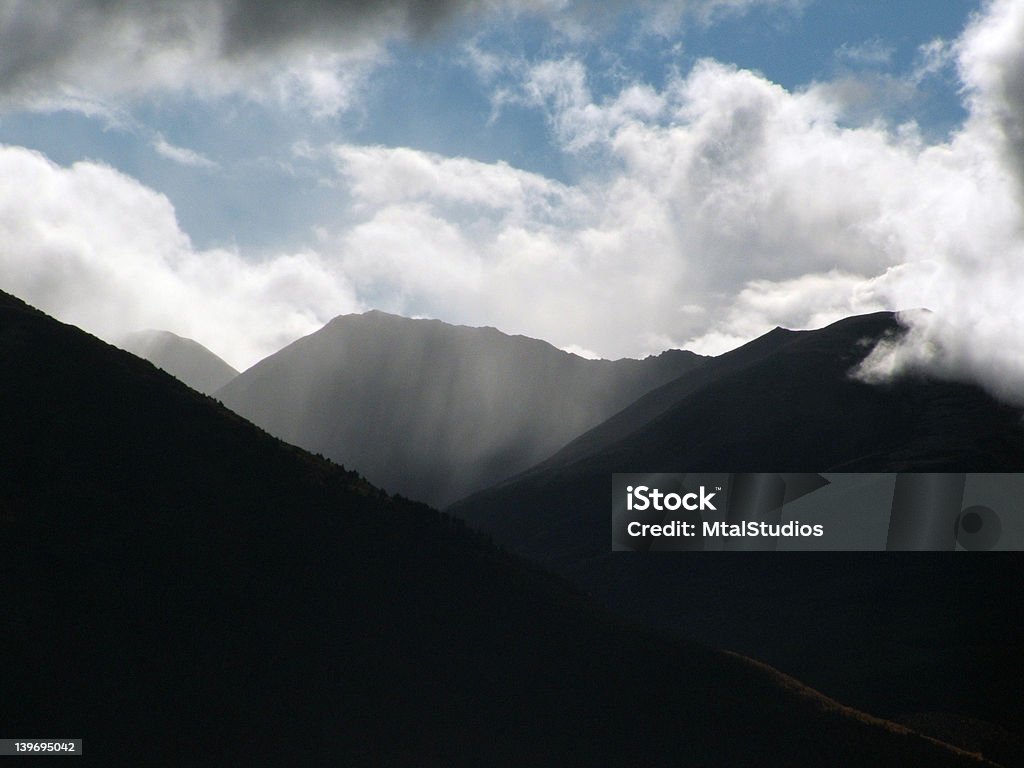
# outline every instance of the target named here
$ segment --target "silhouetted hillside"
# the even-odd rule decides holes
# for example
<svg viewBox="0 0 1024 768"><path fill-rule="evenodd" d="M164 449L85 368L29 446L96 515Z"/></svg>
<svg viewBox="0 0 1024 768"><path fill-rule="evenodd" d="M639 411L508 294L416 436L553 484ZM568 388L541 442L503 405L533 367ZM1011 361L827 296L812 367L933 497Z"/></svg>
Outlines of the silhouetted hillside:
<svg viewBox="0 0 1024 768"><path fill-rule="evenodd" d="M193 340L166 331L148 330L130 334L119 341L118 346L151 362L200 392L212 394L236 377L238 372L210 350Z"/></svg>
<svg viewBox="0 0 1024 768"><path fill-rule="evenodd" d="M645 360L593 361L574 356L539 340L504 334L494 329L453 326L434 320L412 320L374 311L361 315L342 316L249 369L216 394L227 406L283 439L358 469L379 487L430 503L443 505L525 469L651 389L699 366L703 359L689 352L671 351Z"/></svg>
<svg viewBox="0 0 1024 768"><path fill-rule="evenodd" d="M768 668L617 623L555 578L529 571L429 508L390 499L353 474L284 444L148 364L0 293L0 446L0 553L4 631L0 636L3 676L0 721L9 737L82 737L89 765L659 765L980 765L971 756L837 705Z"/></svg>
<svg viewBox="0 0 1024 768"><path fill-rule="evenodd" d="M761 657L841 698L887 714L935 711L960 712L1022 732L1018 685L1024 674L1018 650L1024 638L1019 619L1024 603L1019 590L1007 586L1019 579L1021 563L1018 553L978 555L874 553L698 553L632 556L610 553L610 479L615 472L1024 471L1024 434L1019 413L968 385L907 378L885 386L870 386L847 376L881 335L899 332L894 315L881 313L844 320L821 330L796 332L778 329L654 391L527 472L454 506L452 510L514 550L554 567L622 613L724 647Z"/></svg>

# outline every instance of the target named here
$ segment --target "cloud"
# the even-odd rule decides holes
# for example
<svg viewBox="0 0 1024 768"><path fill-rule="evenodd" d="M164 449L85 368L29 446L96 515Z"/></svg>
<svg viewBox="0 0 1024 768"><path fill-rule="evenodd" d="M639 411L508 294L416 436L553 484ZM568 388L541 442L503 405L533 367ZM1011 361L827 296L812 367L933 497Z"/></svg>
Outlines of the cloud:
<svg viewBox="0 0 1024 768"><path fill-rule="evenodd" d="M353 107L370 73L388 60L388 45L396 40L423 39L461 20L499 25L525 13L545 18L556 28L583 30L600 27L626 11L640 14L649 33L669 34L687 17L709 22L723 14L738 13L755 6L800 7L800 0L645 0L638 5L587 0L338 0L182 0L173 3L160 0L16 0L0 6L0 109L83 109L92 112L115 109L109 105L158 93L183 93L204 99L240 94L255 101L304 110L314 115L332 115Z"/></svg>
<svg viewBox="0 0 1024 768"><path fill-rule="evenodd" d="M904 340L878 346L858 373L870 381L910 371L925 371L952 379L978 382L1005 400L1024 406L1024 306L1019 298L1024 288L1024 52L1019 41L1024 38L1024 4L1018 0L994 0L977 15L954 46L970 113L963 129L951 144L948 160L959 160L966 184L956 199L961 205L945 214L954 217L946 226L966 233L960 238L950 237L925 260L893 271L889 278L893 293L918 299L906 306L928 306L934 312L909 314L905 319L910 331Z"/></svg>
<svg viewBox="0 0 1024 768"><path fill-rule="evenodd" d="M113 341L130 331L153 327L164 328L200 341L236 366L245 367L301 335L314 331L334 315L363 308L343 277L311 252L290 253L253 264L232 250L195 250L176 222L172 206L165 197L106 166L85 161L63 169L32 150L0 146L0 201L0 287L71 323Z"/></svg>
<svg viewBox="0 0 1024 768"><path fill-rule="evenodd" d="M390 297L391 308L483 322L598 351L601 355L642 354L669 342L715 353L774 327L815 327L852 313L929 306L934 312L906 316L913 330L903 344L881 346L869 365L875 373L924 368L940 376L976 381L1005 398L1024 402L1024 307L1016 297L1024 293L1024 219L1015 191L1021 168L1020 48L1024 2L996 2L986 7L954 45L966 90L969 119L945 141L926 141L913 123L844 125L849 104L830 83L790 92L754 73L707 60L659 90L635 83L604 99L594 99L583 63L568 57L522 67L520 86L505 97L544 110L562 150L585 157L588 171L576 185L562 185L504 166L458 161L406 150L335 148L335 157L363 220L340 232L331 247L359 290ZM946 45L922 51L922 67L942 67ZM455 206L452 189L477 189Z"/></svg>
<svg viewBox="0 0 1024 768"><path fill-rule="evenodd" d="M928 77L943 71L955 63L956 53L950 42L942 38L934 38L918 47L915 58L914 67L909 79L912 83L919 84Z"/></svg>
<svg viewBox="0 0 1024 768"><path fill-rule="evenodd" d="M990 134L1005 154L1006 166L1015 176L1020 192L1024 195L1024 44L1024 4L1018 0L994 0L989 2L984 13L977 15L957 44L958 64L961 76L967 88L971 119L968 129L981 134Z"/></svg>
<svg viewBox="0 0 1024 768"><path fill-rule="evenodd" d="M556 137L566 151L576 152L606 141L612 133L621 129L628 123L644 124L662 118L666 105L665 95L657 92L650 86L638 83L629 85L612 98L600 104L595 103L587 83L587 73L581 62L570 58L558 60L543 61L532 66L525 73L520 102L531 106L544 108L548 112Z"/></svg>
<svg viewBox="0 0 1024 768"><path fill-rule="evenodd" d="M927 150L913 132L895 137L880 128L843 129L835 121L837 106L815 91L795 95L753 73L706 60L659 92L637 84L595 103L581 65L568 59L535 66L525 77L522 96L547 110L555 133L566 152L586 153L592 170L579 184L567 185L510 167L399 149L335 146L331 154L352 196L357 222L336 232L324 252L339 263L361 296L389 302L388 309L487 323L552 340L563 347L577 345L609 357L654 352L667 342L717 350L780 324L804 326L887 305L879 289L862 287L888 268L904 262L918 245L900 228L911 225L923 201L918 185L931 184L935 191L922 197L938 201L964 181L926 158Z"/></svg>
<svg viewBox="0 0 1024 768"><path fill-rule="evenodd" d="M8 2L0 11L0 104L7 108L54 109L137 98L155 92L181 92L200 97L218 97L239 92L249 98L303 108L314 113L334 113L349 106L363 75L386 57L382 46L390 36L426 27L460 3L376 2L297 0L285 3L267 3L250 0L204 0L117 2L106 0L52 0L51 2Z"/></svg>
<svg viewBox="0 0 1024 768"><path fill-rule="evenodd" d="M780 281L752 280L740 291L723 317L716 319L712 330L687 342L686 347L698 353L716 355L734 348L776 326L788 328L820 328L845 317L888 309L888 299L875 289L874 281L857 275L831 270L823 273L810 273L793 279Z"/></svg>
<svg viewBox="0 0 1024 768"><path fill-rule="evenodd" d="M319 223L316 250L280 254L252 264L231 250L196 250L180 230L166 198L107 167L86 162L63 169L28 151L5 147L0 156L0 186L0 260L5 288L104 335L122 333L127 322L189 334L241 366L339 313L368 306L522 333L608 357L648 354L676 344L714 353L779 325L810 328L855 312L926 307L934 312L910 315L907 342L879 347L861 374L875 378L914 368L979 382L1004 397L1024 402L1024 347L1022 171L1021 37L1024 32L1024 2L1004 0L987 5L952 46L964 84L968 119L945 140L927 141L915 125L850 124L842 118L848 106L829 83L789 91L755 73L707 59L658 88L631 82L606 97L594 97L584 64L569 56L510 69L509 97L546 115L557 145L583 169L571 184L513 167L403 148L341 144L302 150L309 161L330 162L342 216Z"/></svg>
<svg viewBox="0 0 1024 768"><path fill-rule="evenodd" d="M844 43L835 53L837 59L857 64L877 67L890 64L895 53L895 47L877 36L857 44Z"/></svg>
<svg viewBox="0 0 1024 768"><path fill-rule="evenodd" d="M211 170L218 168L218 164L202 154L190 149L177 146L167 142L163 135L158 134L153 142L153 147L158 154L172 161L183 165Z"/></svg>

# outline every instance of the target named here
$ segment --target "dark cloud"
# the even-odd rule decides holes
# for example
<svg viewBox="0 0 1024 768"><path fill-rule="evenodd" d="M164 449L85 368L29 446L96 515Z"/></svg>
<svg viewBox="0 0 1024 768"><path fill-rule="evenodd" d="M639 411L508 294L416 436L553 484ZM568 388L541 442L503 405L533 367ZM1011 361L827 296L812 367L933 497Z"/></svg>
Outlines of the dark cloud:
<svg viewBox="0 0 1024 768"><path fill-rule="evenodd" d="M123 0L57 0L38 2L16 0L0 12L0 93L6 96L26 97L76 87L74 67L81 64L86 70L88 62L113 57L129 52L137 59L162 49L188 44L190 25L186 22L198 9L200 3L188 2L169 4Z"/></svg>
<svg viewBox="0 0 1024 768"><path fill-rule="evenodd" d="M288 2L269 3L259 0L224 0L225 17L223 40L227 52L244 52L277 47L295 40L328 39L372 32L398 31L419 36L431 33L453 17L478 5L474 0L294 0Z"/></svg>
<svg viewBox="0 0 1024 768"><path fill-rule="evenodd" d="M98 97L153 88L203 87L203 78L244 80L244 73L224 71L301 47L303 52L344 55L347 50L379 43L396 36L422 36L430 34L457 15L469 12L481 4L478 0L290 0L282 2L259 0L42 0L15 1L0 8L0 98L9 103L72 94ZM266 75L257 68L252 74L258 78Z"/></svg>
<svg viewBox="0 0 1024 768"><path fill-rule="evenodd" d="M0 106L71 96L101 99L116 95L180 89L233 91L272 76L269 64L290 67L305 55L333 56L335 64L354 50L362 52L397 37L428 38L458 19L480 18L492 13L539 13L576 30L605 30L623 12L637 11L646 19L640 27L663 34L686 18L706 21L720 14L740 12L757 4L799 9L803 0L471 0L9 0L0 5Z"/></svg>

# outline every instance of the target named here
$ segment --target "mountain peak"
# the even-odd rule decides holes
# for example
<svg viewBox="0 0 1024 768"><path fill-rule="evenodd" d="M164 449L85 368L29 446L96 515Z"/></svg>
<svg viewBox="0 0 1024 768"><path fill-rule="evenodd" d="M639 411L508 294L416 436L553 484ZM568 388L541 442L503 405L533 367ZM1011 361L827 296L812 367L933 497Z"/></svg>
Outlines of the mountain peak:
<svg viewBox="0 0 1024 768"><path fill-rule="evenodd" d="M453 325L434 319L410 319L375 310L362 314L338 316L324 328L296 342L248 370L217 393L226 404L275 435L364 472L371 481L391 491L441 506L526 468L645 393L699 365L702 358L682 352L639 360L588 360L561 350L545 341L507 334L494 328Z"/></svg>
<svg viewBox="0 0 1024 768"><path fill-rule="evenodd" d="M129 334L122 338L118 344L121 348L147 360L204 394L212 394L236 377L239 372L204 346L193 340L165 330L150 329Z"/></svg>

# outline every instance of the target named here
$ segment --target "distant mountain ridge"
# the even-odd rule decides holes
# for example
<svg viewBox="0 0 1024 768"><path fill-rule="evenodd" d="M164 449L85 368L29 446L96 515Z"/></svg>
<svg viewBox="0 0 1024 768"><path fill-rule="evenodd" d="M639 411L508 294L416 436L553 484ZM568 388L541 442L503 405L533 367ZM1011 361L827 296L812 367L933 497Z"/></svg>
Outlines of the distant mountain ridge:
<svg viewBox="0 0 1024 768"><path fill-rule="evenodd" d="M344 315L248 369L215 394L224 404L281 438L357 469L380 487L429 503L444 505L523 470L652 389L702 365L704 358L678 349L642 360L586 360L534 339L504 334L496 329L455 326L435 320L413 320L373 310L362 315Z"/></svg>
<svg viewBox="0 0 1024 768"><path fill-rule="evenodd" d="M388 497L359 477L275 439L156 368L0 293L0 556L5 627L0 643L4 666L0 718L11 735L81 737L89 762L106 766L215 764L281 766L392 765L713 765L727 768L789 766L988 766L975 756L836 703L763 665L623 624L554 577L529 569L432 509Z"/></svg>
<svg viewBox="0 0 1024 768"><path fill-rule="evenodd" d="M647 392L621 411L595 427L579 435L546 460L528 470L532 473L548 467L567 465L576 459L592 456L626 438L670 409L691 393L711 385L723 376L739 371L769 358L806 331L794 331L778 327L738 348L712 358L706 358L703 366Z"/></svg>
<svg viewBox="0 0 1024 768"><path fill-rule="evenodd" d="M212 394L236 377L239 372L204 346L195 341L164 330L146 330L126 335L118 341L118 346L151 362L203 394Z"/></svg>
<svg viewBox="0 0 1024 768"><path fill-rule="evenodd" d="M816 331L775 330L739 348L709 360L697 370L653 390L530 469L456 506L457 511L514 548L527 539L533 548L524 553L544 560L556 554L564 541L545 545L539 532L552 524L551 513L562 518L578 514L586 505L549 507L526 499L568 484L583 484L619 472L679 472L764 471L795 472L860 471L1013 471L1024 469L1024 430L1018 410L996 401L976 386L909 376L884 385L866 384L850 374L878 340L901 332L895 313L882 312L845 319ZM604 530L586 524L591 551L602 551L607 543ZM515 513L508 515L507 504L519 497ZM602 488L591 492L595 499L607 490Z"/></svg>

